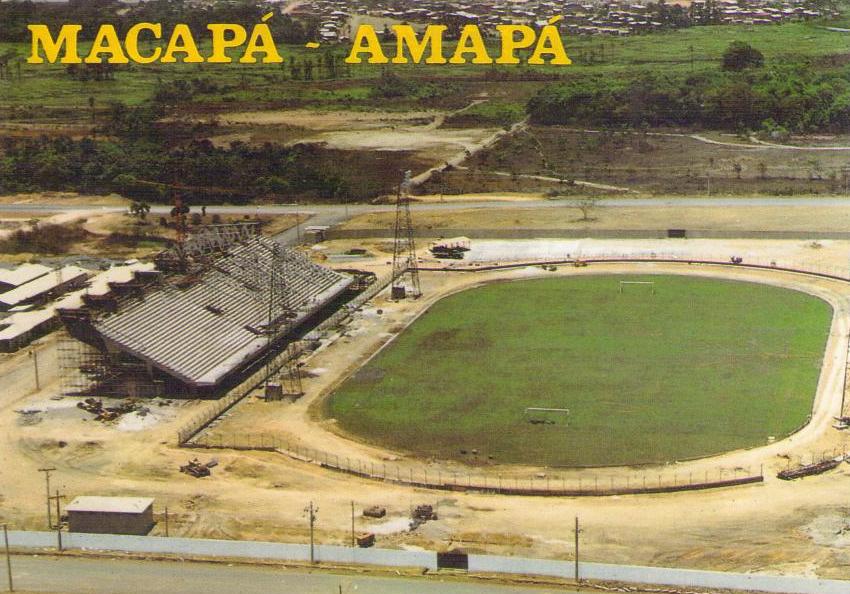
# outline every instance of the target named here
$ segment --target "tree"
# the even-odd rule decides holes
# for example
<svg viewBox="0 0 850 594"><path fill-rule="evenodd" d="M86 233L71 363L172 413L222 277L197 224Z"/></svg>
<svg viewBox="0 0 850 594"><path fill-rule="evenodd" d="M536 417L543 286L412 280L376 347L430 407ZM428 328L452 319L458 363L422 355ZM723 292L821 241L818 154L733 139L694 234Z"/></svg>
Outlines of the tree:
<svg viewBox="0 0 850 594"><path fill-rule="evenodd" d="M582 214L582 218L578 220L585 222L594 220L589 216L591 212L596 206L597 201L595 197L585 197L577 202L576 207L580 210Z"/></svg>
<svg viewBox="0 0 850 594"><path fill-rule="evenodd" d="M738 72L750 68L758 68L763 66L764 61L764 57L762 53L745 42L737 41L733 41L724 52L722 66L723 70Z"/></svg>
<svg viewBox="0 0 850 594"><path fill-rule="evenodd" d="M131 215L137 218L140 222L145 220L150 210L150 205L145 202L139 201L135 201L131 204L130 211Z"/></svg>

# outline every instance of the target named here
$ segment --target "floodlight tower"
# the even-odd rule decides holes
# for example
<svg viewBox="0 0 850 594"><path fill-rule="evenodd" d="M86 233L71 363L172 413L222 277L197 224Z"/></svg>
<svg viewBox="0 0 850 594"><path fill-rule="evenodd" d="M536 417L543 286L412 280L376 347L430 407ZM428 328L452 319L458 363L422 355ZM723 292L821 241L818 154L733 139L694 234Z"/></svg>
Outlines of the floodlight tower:
<svg viewBox="0 0 850 594"><path fill-rule="evenodd" d="M410 295L414 298L419 298L421 294L418 266L415 247L413 224L410 209L409 191L411 183L411 172L406 170L403 181L398 187L394 233L393 270L393 278L391 292L391 299L400 300ZM404 283L407 276L408 282Z"/></svg>

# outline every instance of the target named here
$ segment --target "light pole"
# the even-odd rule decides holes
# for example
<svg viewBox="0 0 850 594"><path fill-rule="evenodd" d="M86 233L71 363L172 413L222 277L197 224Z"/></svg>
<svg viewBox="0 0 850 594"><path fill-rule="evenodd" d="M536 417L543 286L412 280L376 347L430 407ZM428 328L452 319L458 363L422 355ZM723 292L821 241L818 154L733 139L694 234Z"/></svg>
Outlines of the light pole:
<svg viewBox="0 0 850 594"><path fill-rule="evenodd" d="M56 490L56 495L49 498L56 501L56 509L57 521L56 525L57 537L57 548L60 553L63 549L61 533L61 519L60 500L64 499L64 495L60 494L59 490Z"/></svg>
<svg viewBox="0 0 850 594"><path fill-rule="evenodd" d="M574 531L575 543L575 559L574 572L575 582L579 583L580 579L579 570L579 535L581 531L579 527L579 519L577 515L575 518L575 527Z"/></svg>
<svg viewBox="0 0 850 594"><path fill-rule="evenodd" d="M33 359L34 367L34 373L36 389L36 392L40 391L40 382L38 364L38 355L37 350L31 349L29 352L29 356Z"/></svg>
<svg viewBox="0 0 850 594"><path fill-rule="evenodd" d="M3 530L5 545L5 552L7 569L8 583L8 588L9 592L14 592L12 572L9 543L8 534L8 529L6 524L3 525Z"/></svg>
<svg viewBox="0 0 850 594"><path fill-rule="evenodd" d="M310 562L311 564L315 563L314 542L314 525L318 511L318 507L314 505L311 500L308 507L304 510L308 515L310 531Z"/></svg>

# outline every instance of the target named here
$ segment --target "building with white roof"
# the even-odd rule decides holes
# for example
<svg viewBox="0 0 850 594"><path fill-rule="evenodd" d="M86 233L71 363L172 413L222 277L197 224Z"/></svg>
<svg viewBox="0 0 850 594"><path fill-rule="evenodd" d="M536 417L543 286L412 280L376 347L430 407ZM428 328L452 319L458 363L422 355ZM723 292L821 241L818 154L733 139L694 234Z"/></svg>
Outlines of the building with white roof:
<svg viewBox="0 0 850 594"><path fill-rule="evenodd" d="M0 292L5 292L20 286L45 275L53 270L50 267L39 264L35 264L25 263L13 269L0 269Z"/></svg>
<svg viewBox="0 0 850 594"><path fill-rule="evenodd" d="M80 496L75 498L66 508L69 520L69 532L116 534L143 535L148 534L154 525L153 514L153 498L128 497Z"/></svg>
<svg viewBox="0 0 850 594"><path fill-rule="evenodd" d="M33 303L44 303L70 290L82 287L85 283L89 276L89 271L76 266L66 266L30 281L0 295L0 310L6 311L17 306Z"/></svg>

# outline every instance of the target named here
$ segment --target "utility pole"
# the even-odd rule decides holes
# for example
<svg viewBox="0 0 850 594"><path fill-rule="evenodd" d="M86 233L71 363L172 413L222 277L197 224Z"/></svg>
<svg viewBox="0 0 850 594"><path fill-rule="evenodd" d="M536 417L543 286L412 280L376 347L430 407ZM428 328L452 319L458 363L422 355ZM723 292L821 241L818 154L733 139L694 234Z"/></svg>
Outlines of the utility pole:
<svg viewBox="0 0 850 594"><path fill-rule="evenodd" d="M164 511L165 517L164 515L165 529L165 536L168 537L169 535L169 523L168 508L169 507L165 506Z"/></svg>
<svg viewBox="0 0 850 594"><path fill-rule="evenodd" d="M314 542L314 526L317 514L319 510L317 506L315 506L311 500L308 507L304 510L308 515L310 531L310 564L315 563Z"/></svg>
<svg viewBox="0 0 850 594"><path fill-rule="evenodd" d="M302 242L301 238L300 215L300 214L297 210L295 214L296 221L296 225L297 243L300 246Z"/></svg>
<svg viewBox="0 0 850 594"><path fill-rule="evenodd" d="M581 531L579 527L579 519L577 515L575 518L575 528L574 532L575 540L575 559L574 572L575 582L578 583L580 582L579 568L579 535Z"/></svg>
<svg viewBox="0 0 850 594"><path fill-rule="evenodd" d="M29 356L33 359L34 365L34 373L36 389L37 392L40 391L40 382L38 364L38 354L36 349L31 349L29 352Z"/></svg>
<svg viewBox="0 0 850 594"><path fill-rule="evenodd" d="M8 583L8 588L9 592L14 592L12 572L9 543L8 534L8 529L6 524L4 524L3 529L5 545L5 552L7 569Z"/></svg>
<svg viewBox="0 0 850 594"><path fill-rule="evenodd" d="M61 521L60 500L65 498L65 496L60 494L58 489L56 491L56 495L48 499L55 500L56 504L56 512L57 520L56 524L57 538L57 548L60 553L63 549L62 543L61 528Z"/></svg>
<svg viewBox="0 0 850 594"><path fill-rule="evenodd" d="M51 515L50 494L50 472L57 470L55 467L49 467L47 468L39 468L38 471L45 473L46 485L46 500L47 516L47 520L48 530L53 528Z"/></svg>
<svg viewBox="0 0 850 594"><path fill-rule="evenodd" d="M351 504L351 547L354 548L355 546L355 519L354 502L352 499Z"/></svg>

